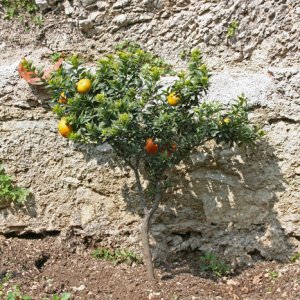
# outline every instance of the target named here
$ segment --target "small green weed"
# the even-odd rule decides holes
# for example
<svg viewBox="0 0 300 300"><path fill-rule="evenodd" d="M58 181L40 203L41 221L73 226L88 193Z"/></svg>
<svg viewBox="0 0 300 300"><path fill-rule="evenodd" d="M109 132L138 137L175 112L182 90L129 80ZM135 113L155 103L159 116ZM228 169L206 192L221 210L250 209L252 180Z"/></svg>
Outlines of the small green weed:
<svg viewBox="0 0 300 300"><path fill-rule="evenodd" d="M42 16L43 15L37 15L39 8L34 0L0 0L0 5L1 3L5 13L5 14L4 18L10 20L15 19L17 20L24 25L24 29L27 31L32 23L41 28L44 24L44 20Z"/></svg>
<svg viewBox="0 0 300 300"><path fill-rule="evenodd" d="M142 262L141 258L131 251L124 249L126 250L121 250L119 249L115 250L111 250L104 248L98 248L93 251L92 255L94 258L103 259L108 261L112 261L114 264L127 263L128 265L132 265L134 263L138 263L138 264L142 263Z"/></svg>
<svg viewBox="0 0 300 300"><path fill-rule="evenodd" d="M299 258L300 260L300 252L294 254L290 257L290 261L293 263L295 263Z"/></svg>
<svg viewBox="0 0 300 300"><path fill-rule="evenodd" d="M276 280L278 278L279 274L277 271L273 270L268 270L268 274L269 276L272 280Z"/></svg>
<svg viewBox="0 0 300 300"><path fill-rule="evenodd" d="M180 300L180 295L179 295L176 293L173 294L171 299L174 300Z"/></svg>
<svg viewBox="0 0 300 300"><path fill-rule="evenodd" d="M4 8L6 14L5 17L7 19L12 19L15 17L25 13L32 14L36 13L38 11L38 7L35 2L34 0L2 0L1 3Z"/></svg>
<svg viewBox="0 0 300 300"><path fill-rule="evenodd" d="M60 296L55 294L56 295L53 295L51 300L67 300L71 299L71 294L66 292L61 295ZM46 300L48 299L43 299Z"/></svg>
<svg viewBox="0 0 300 300"><path fill-rule="evenodd" d="M266 293L272 293L272 288L271 287L267 287L266 289Z"/></svg>
<svg viewBox="0 0 300 300"><path fill-rule="evenodd" d="M62 59L62 53L54 52L56 53L52 53L50 57L51 57L51 61L54 63L57 62L61 57Z"/></svg>
<svg viewBox="0 0 300 300"><path fill-rule="evenodd" d="M20 286L16 285L12 287L6 287L5 290L3 285L9 281L13 276L13 275L14 274L8 273L0 280L0 299L9 300L30 300L34 299L32 297L28 295L24 295L21 291L21 290ZM65 292L60 295L55 294L51 296L51 298L44 298L41 300L67 300L71 299L71 294L67 292Z"/></svg>
<svg viewBox="0 0 300 300"><path fill-rule="evenodd" d="M180 59L182 60L186 60L188 58L189 52L188 50L182 50L179 54Z"/></svg>
<svg viewBox="0 0 300 300"><path fill-rule="evenodd" d="M8 203L12 201L18 203L16 204L20 204L23 203L26 199L29 193L29 191L25 189L17 187L13 185L11 177L5 174L5 172L4 168L0 165L0 205Z"/></svg>
<svg viewBox="0 0 300 300"><path fill-rule="evenodd" d="M12 280L13 274L9 272L8 272L2 277L2 279L0 281L1 284L7 283L11 278Z"/></svg>
<svg viewBox="0 0 300 300"><path fill-rule="evenodd" d="M44 20L42 15L37 15L33 17L33 21L35 25L37 25L39 27L43 27L44 23Z"/></svg>
<svg viewBox="0 0 300 300"><path fill-rule="evenodd" d="M232 38L236 35L236 31L238 27L239 24L238 23L235 19L234 21L232 21L229 25L228 29L227 30L227 36L228 38Z"/></svg>
<svg viewBox="0 0 300 300"><path fill-rule="evenodd" d="M8 272L8 273L5 274L0 280L0 299L2 299L4 294L4 284L10 281L10 280L13 276L13 274Z"/></svg>
<svg viewBox="0 0 300 300"><path fill-rule="evenodd" d="M23 295L20 290L20 287L18 286L14 286L11 291L8 292L6 297L5 300L32 300L32 297L31 297L27 295Z"/></svg>
<svg viewBox="0 0 300 300"><path fill-rule="evenodd" d="M216 255L210 252L206 252L200 257L201 267L200 265L201 271L207 271L212 272L215 276L220 277L228 273L229 271L229 265L224 262L224 261L219 259Z"/></svg>

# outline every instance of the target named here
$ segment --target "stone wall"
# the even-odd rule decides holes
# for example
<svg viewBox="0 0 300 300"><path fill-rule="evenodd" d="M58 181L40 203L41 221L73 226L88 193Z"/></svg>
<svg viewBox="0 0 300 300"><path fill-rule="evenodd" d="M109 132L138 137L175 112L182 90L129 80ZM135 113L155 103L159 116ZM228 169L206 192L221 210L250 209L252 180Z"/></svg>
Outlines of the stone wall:
<svg viewBox="0 0 300 300"><path fill-rule="evenodd" d="M300 113L300 58L299 43L300 17L299 5L293 0L271 1L195 1L191 0L169 1L156 0L132 1L125 0L111 1L71 1L49 2L51 10L62 9L62 17L72 30L81 30L83 34L78 44L68 43L70 49L83 49L96 55L110 49L111 45L125 38L136 40L147 49L154 51L169 61L178 62L178 68L185 65L177 58L181 50L198 47L202 50L213 75L208 99L230 103L239 94L246 93L252 108L251 117L253 121L262 123L267 133L266 138L254 149L221 148L210 144L196 151L171 174L175 186L168 192L156 215L152 228L152 240L155 256L161 260L175 252L195 250L218 252L239 265L249 263L258 258L285 260L292 252L300 251L300 159L300 135L299 131ZM60 232L63 237L71 232L83 236L90 236L106 245L140 249L139 226L140 220L132 174L117 161L108 145L82 147L60 137L56 128L57 121L49 110L46 96L30 87L16 75L16 68L19 56L6 57L0 64L0 158L9 174L13 175L19 185L29 188L32 194L26 206L18 210L12 208L0 209L0 232L6 234L32 232ZM43 55L51 50L64 50L68 42L62 39L64 32L56 31L52 36L47 32L43 34L53 43L40 48L27 45L26 51L37 61L42 61ZM233 38L226 37L228 27L233 20L240 22L236 34ZM48 4L44 2L45 11Z"/></svg>

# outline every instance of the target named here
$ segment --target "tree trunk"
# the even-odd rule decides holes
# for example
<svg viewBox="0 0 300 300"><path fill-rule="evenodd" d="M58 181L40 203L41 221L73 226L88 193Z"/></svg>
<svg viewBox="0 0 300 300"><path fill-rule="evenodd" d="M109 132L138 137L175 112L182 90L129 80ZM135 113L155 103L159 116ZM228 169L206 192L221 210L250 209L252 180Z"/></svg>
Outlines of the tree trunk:
<svg viewBox="0 0 300 300"><path fill-rule="evenodd" d="M150 221L152 217L156 211L159 205L160 201L162 197L162 193L160 183L158 179L155 186L156 191L154 200L151 206L149 208L146 202L146 198L141 183L140 176L138 168L138 161L135 168L132 164L129 164L134 171L137 185L137 189L140 197L140 203L143 210L144 214L141 225L141 233L143 252L143 258L146 265L147 273L147 277L150 282L155 280L154 268L152 260L152 255L149 240L149 235Z"/></svg>
<svg viewBox="0 0 300 300"><path fill-rule="evenodd" d="M147 273L147 277L149 281L154 281L155 279L154 269L152 259L152 255L150 247L149 238L149 230L150 212L146 212L142 220L141 229L141 236L142 240L143 252L144 261L146 265Z"/></svg>

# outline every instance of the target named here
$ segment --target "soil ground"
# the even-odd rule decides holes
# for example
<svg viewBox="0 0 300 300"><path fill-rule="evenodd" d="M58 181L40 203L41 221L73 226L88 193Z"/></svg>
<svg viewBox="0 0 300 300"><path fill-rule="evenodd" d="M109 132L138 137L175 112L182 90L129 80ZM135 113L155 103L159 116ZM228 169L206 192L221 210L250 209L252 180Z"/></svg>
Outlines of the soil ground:
<svg viewBox="0 0 300 300"><path fill-rule="evenodd" d="M23 293L32 296L34 300L51 299L51 295L70 291L73 299L98 299L103 300L110 299L131 300L162 299L166 300L229 299L300 299L300 262L281 264L277 262L258 262L254 265L246 269L226 277L217 277L208 272L200 272L200 262L193 258L179 259L178 261L156 267L157 284L147 282L146 277L145 266L139 264L130 266L124 263L118 265L92 257L93 247L88 247L83 244L63 241L58 237L47 237L40 239L32 239L8 238L0 237L0 277L2 281L6 274L12 274L12 278L4 284L3 291L6 292L14 286L19 285Z"/></svg>

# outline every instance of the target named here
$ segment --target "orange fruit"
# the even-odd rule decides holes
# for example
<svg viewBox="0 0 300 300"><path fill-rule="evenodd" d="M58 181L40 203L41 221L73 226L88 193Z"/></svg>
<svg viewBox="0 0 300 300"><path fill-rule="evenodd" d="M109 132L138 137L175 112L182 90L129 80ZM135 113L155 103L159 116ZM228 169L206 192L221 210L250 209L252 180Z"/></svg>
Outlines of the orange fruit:
<svg viewBox="0 0 300 300"><path fill-rule="evenodd" d="M177 150L177 145L174 143L172 143L170 151L173 153L174 152Z"/></svg>
<svg viewBox="0 0 300 300"><path fill-rule="evenodd" d="M173 142L170 146L170 144L163 147L162 148L160 152L163 154L163 152L164 154L166 150L167 152L167 157L173 156L172 155L177 149L177 145L174 143Z"/></svg>
<svg viewBox="0 0 300 300"><path fill-rule="evenodd" d="M60 134L64 137L68 137L69 135L72 131L72 127L69 125L67 123L65 118L63 118L59 121L58 126L58 130Z"/></svg>
<svg viewBox="0 0 300 300"><path fill-rule="evenodd" d="M156 154L158 151L158 144L154 143L152 138L148 138L146 141L145 147L144 147L147 153L150 154Z"/></svg>
<svg viewBox="0 0 300 300"><path fill-rule="evenodd" d="M62 104L66 104L67 102L67 98L64 92L63 91L60 95L60 97L58 101L58 102Z"/></svg>
<svg viewBox="0 0 300 300"><path fill-rule="evenodd" d="M229 124L231 122L230 118L227 117L223 119L223 121L225 124Z"/></svg>
<svg viewBox="0 0 300 300"><path fill-rule="evenodd" d="M176 106L180 101L180 97L175 94L177 93L173 92L171 93L167 96L167 102L168 100L169 105L174 106Z"/></svg>
<svg viewBox="0 0 300 300"><path fill-rule="evenodd" d="M79 82L77 84L77 91L80 93L86 93L90 91L92 87L91 80L86 78L79 80Z"/></svg>

